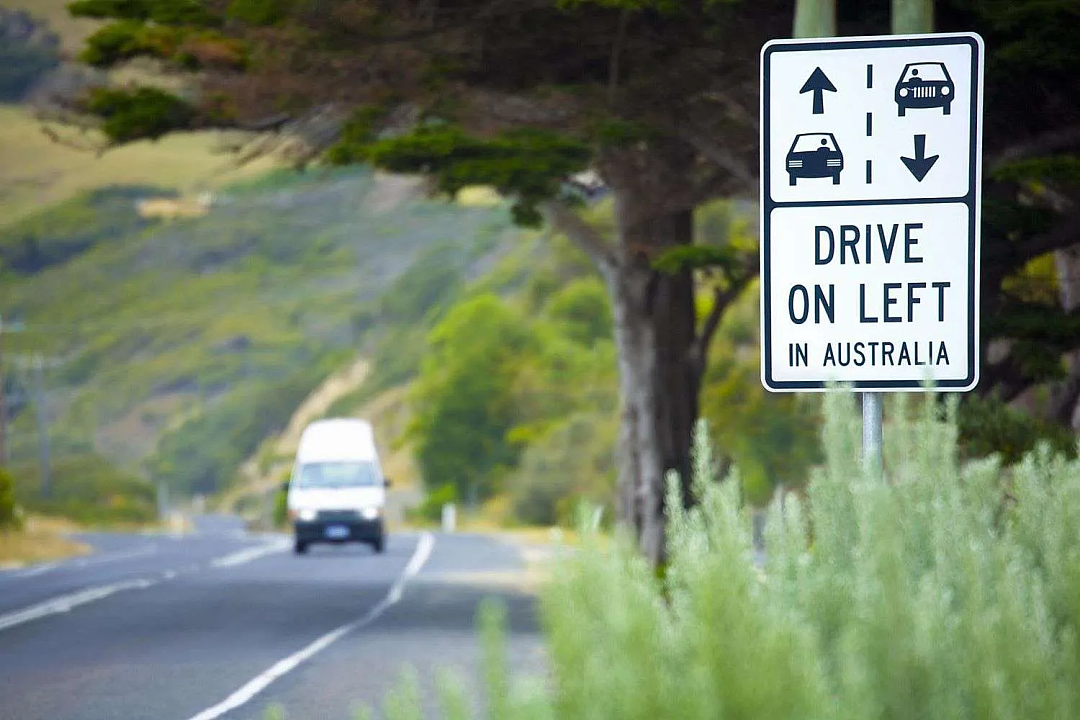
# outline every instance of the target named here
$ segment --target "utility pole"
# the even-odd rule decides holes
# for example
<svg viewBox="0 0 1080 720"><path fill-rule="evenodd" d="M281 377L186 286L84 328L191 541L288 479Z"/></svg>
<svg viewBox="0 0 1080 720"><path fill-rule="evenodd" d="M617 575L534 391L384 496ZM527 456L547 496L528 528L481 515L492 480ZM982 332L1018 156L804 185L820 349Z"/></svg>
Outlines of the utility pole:
<svg viewBox="0 0 1080 720"><path fill-rule="evenodd" d="M50 458L48 417L46 412L44 384L44 358L39 354L35 354L33 361L35 402L39 441L41 480L41 495L47 499L51 493Z"/></svg>

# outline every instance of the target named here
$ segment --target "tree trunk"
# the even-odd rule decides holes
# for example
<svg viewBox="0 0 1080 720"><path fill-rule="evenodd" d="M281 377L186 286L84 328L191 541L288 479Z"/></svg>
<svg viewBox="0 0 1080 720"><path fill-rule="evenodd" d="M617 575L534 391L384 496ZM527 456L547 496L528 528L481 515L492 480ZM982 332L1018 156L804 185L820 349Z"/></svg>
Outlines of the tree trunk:
<svg viewBox="0 0 1080 720"><path fill-rule="evenodd" d="M1049 413L1051 418L1075 430L1080 426L1078 414L1078 401L1080 401L1080 352L1066 353L1065 360L1068 370L1067 378L1051 390ZM1055 251L1055 262L1060 288L1062 307L1067 312L1071 312L1080 306L1080 246Z"/></svg>
<svg viewBox="0 0 1080 720"><path fill-rule="evenodd" d="M608 279L613 306L621 395L618 477L618 512L620 520L631 528L644 555L654 566L665 561L665 474L672 469L680 474L685 502L689 498L691 433L698 413L703 353L694 354L697 337L693 277L690 269L667 275L653 270L650 261L669 248L693 243L693 207L664 207L662 199L671 197L671 188L662 181L667 172L679 172L679 156L666 157L666 166L629 174L635 181L615 184L616 263Z"/></svg>

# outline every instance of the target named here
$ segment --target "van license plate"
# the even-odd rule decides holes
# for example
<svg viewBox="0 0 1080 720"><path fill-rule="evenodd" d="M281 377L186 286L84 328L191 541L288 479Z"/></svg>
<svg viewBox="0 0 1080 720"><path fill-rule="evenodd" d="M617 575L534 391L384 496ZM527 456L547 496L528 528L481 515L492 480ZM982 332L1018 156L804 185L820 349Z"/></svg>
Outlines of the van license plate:
<svg viewBox="0 0 1080 720"><path fill-rule="evenodd" d="M345 526L328 526L325 530L326 537L332 539L339 539L349 537L349 529Z"/></svg>

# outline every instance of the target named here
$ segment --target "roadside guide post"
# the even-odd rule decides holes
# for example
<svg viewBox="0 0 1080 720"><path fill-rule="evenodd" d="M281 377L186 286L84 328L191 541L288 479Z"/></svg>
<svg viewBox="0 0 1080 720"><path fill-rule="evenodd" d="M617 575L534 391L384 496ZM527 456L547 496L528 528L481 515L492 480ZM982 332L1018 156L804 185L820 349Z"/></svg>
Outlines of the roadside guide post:
<svg viewBox="0 0 1080 720"><path fill-rule="evenodd" d="M863 460L874 474L882 470L882 408L884 392L971 391L979 381L979 291L984 50L981 36L971 33L776 40L764 45L761 55L760 223L762 383L771 392L822 392L832 383L851 386L862 393Z"/></svg>

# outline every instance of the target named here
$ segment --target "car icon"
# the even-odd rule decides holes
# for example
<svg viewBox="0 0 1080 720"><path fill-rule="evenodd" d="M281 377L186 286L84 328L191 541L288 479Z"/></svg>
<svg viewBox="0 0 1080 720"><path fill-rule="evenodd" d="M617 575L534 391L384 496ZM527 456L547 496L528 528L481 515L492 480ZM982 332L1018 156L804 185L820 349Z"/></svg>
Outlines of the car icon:
<svg viewBox="0 0 1080 720"><path fill-rule="evenodd" d="M789 175L789 185L795 186L798 178L820 178L831 177L834 186L840 183L840 174L843 169L843 156L832 133L805 133L796 136L786 158L786 169Z"/></svg>
<svg viewBox="0 0 1080 720"><path fill-rule="evenodd" d="M895 100L898 106L898 116L904 117L907 109L942 108L944 115L951 114L951 104L955 96L955 87L945 65L939 62L907 63L895 88Z"/></svg>

